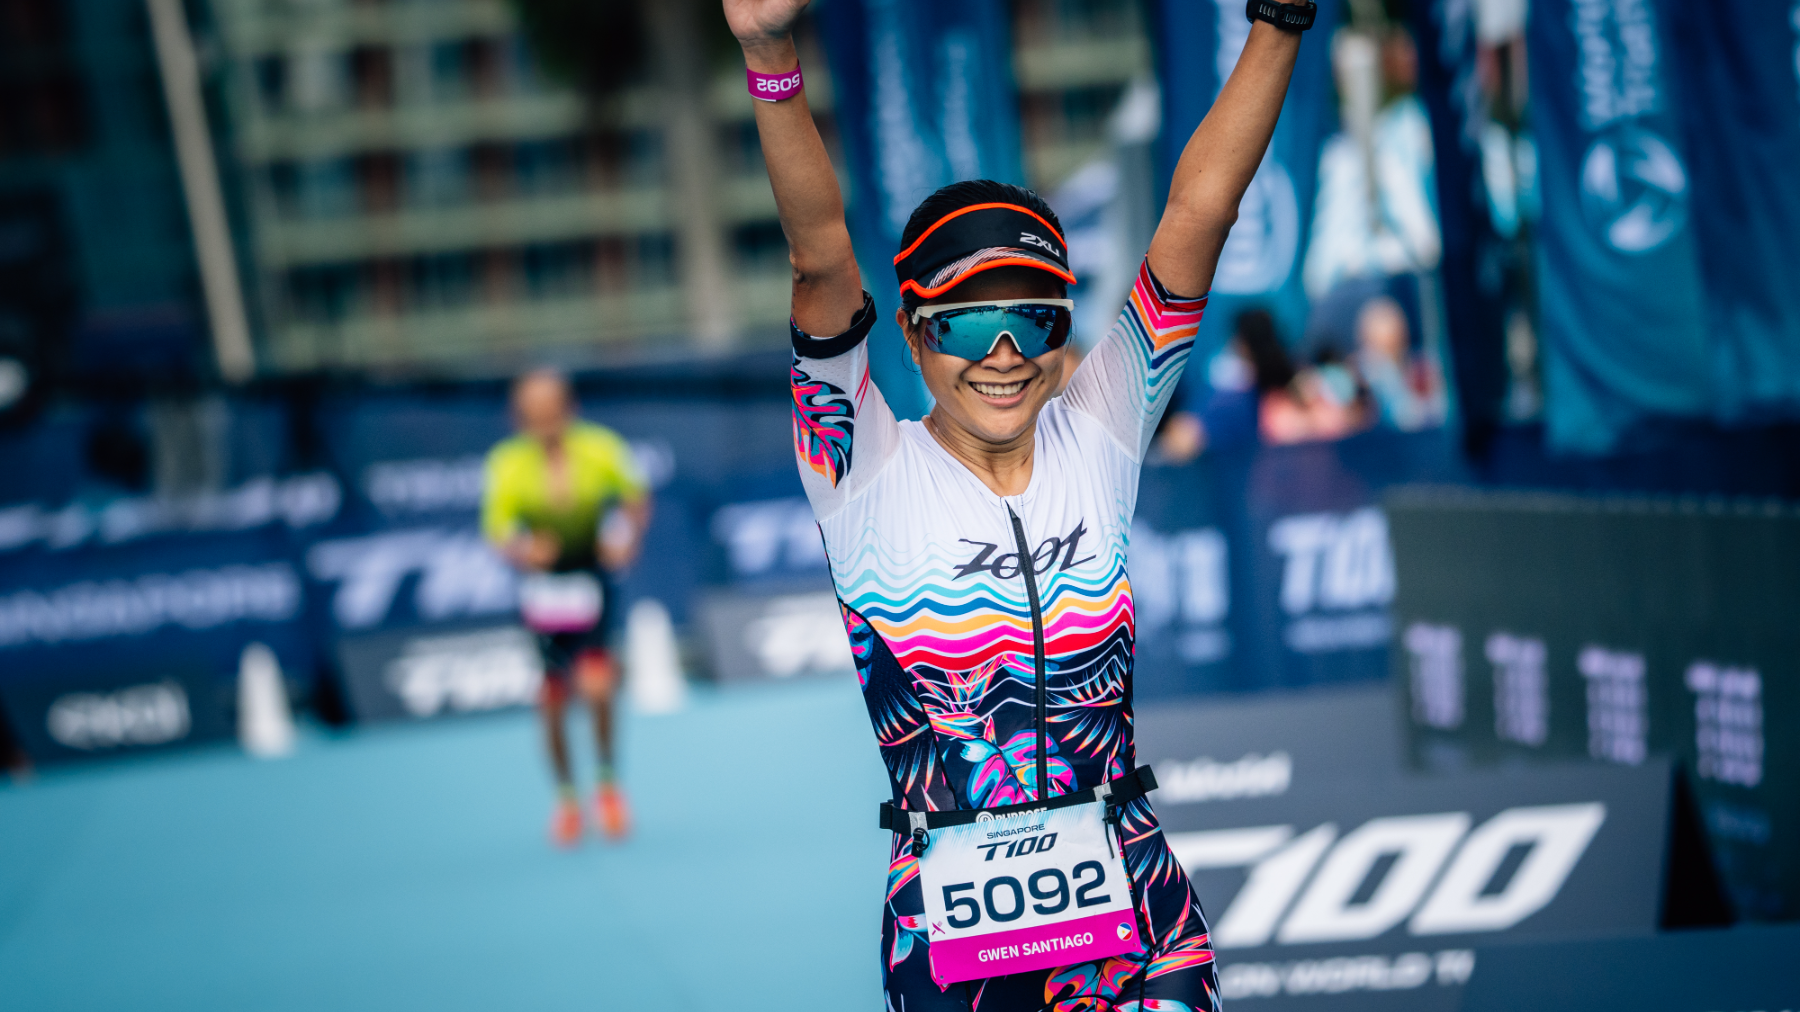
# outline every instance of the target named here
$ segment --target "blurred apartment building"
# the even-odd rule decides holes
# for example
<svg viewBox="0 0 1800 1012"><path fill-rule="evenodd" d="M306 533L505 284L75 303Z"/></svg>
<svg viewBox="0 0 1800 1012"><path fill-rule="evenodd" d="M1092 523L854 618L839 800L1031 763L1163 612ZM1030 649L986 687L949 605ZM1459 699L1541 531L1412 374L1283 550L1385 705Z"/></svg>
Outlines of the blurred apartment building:
<svg viewBox="0 0 1800 1012"><path fill-rule="evenodd" d="M676 247L677 217L658 101L650 88L631 89L597 109L571 87L549 80L532 59L513 8L501 0L212 0L224 59L230 147L242 169L256 272L253 297L263 316L265 371L397 366L477 372L565 348L573 363L601 355L665 349L689 332ZM730 328L741 335L779 334L787 300L785 258L768 256L775 209L757 162L722 142L716 171L718 227L737 241L725 289L713 296L731 308ZM708 95L711 118L725 128L751 113L741 87Z"/></svg>
<svg viewBox="0 0 1800 1012"><path fill-rule="evenodd" d="M1133 79L1153 80L1152 53L1144 26L1141 0L1018 0L1014 5L1015 78L1020 95L1021 130L1030 185L1041 192L1051 192L1107 148L1107 123Z"/></svg>
<svg viewBox="0 0 1800 1012"><path fill-rule="evenodd" d="M564 346L575 359L606 350L651 353L684 343L694 323L683 299L675 205L660 106L650 88L637 88L596 110L536 67L512 7L500 0L213 0L228 69L231 145L246 172L258 301L265 318L265 367L278 370L436 364L481 368ZM1050 187L1100 146L1101 124L1128 78L1146 68L1147 50L1132 0L1027 0L1019 5L1018 65L1033 183ZM704 101L716 149L714 208L729 256L723 296L738 345L780 342L787 309L786 250L762 168L748 99L735 66L716 66ZM829 89L822 57L809 60L810 96L829 134Z"/></svg>
<svg viewBox="0 0 1800 1012"><path fill-rule="evenodd" d="M708 63L700 103L707 128L711 228L723 253L721 272L697 279L679 255L687 204L674 195L666 103L645 83L596 104L539 69L507 0L195 0L189 5L261 374L370 369L403 373L483 374L550 357L572 365L687 352L697 342L693 284L711 285L702 302L723 308L710 348L777 346L784 340L789 267L736 60ZM0 358L57 347L61 360L134 374L192 374L208 348L194 252L143 0L0 0ZM1018 0L1015 61L1030 184L1047 192L1105 147L1105 122L1128 82L1149 72L1149 52L1135 0ZM807 53L810 98L835 151L826 60Z"/></svg>

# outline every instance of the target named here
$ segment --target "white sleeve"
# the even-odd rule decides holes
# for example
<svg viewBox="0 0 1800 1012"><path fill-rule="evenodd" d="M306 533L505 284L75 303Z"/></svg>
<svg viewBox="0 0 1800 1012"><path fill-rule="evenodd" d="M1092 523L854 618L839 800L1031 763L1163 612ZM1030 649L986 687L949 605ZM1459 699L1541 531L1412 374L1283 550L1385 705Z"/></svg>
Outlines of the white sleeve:
<svg viewBox="0 0 1800 1012"><path fill-rule="evenodd" d="M1098 421L1135 462L1142 460L1191 352L1207 297L1185 298L1167 293L1144 262L1117 323L1080 365L1063 395L1066 405Z"/></svg>
<svg viewBox="0 0 1800 1012"><path fill-rule="evenodd" d="M826 520L867 487L899 445L900 433L897 421L869 374L867 338L877 316L872 298L865 292L864 304L844 334L823 338L807 335L789 321L794 354L790 375L795 450L802 481L816 518Z"/></svg>

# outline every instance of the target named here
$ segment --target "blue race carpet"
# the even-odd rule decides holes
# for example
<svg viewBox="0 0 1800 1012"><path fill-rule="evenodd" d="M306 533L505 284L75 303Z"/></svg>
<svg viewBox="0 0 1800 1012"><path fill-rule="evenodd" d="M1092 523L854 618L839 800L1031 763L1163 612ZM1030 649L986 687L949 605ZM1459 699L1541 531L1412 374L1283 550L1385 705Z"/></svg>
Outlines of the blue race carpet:
<svg viewBox="0 0 1800 1012"><path fill-rule="evenodd" d="M619 846L588 838L576 852L553 851L544 835L552 798L533 715L518 713L304 736L298 754L282 761L251 761L231 746L46 770L32 784L0 787L0 1001L12 1010L308 1010L763 1010L879 1008L879 906L884 886L887 836L874 822L887 786L854 680L838 679L697 693L682 714L624 718L623 772L635 809L635 835ZM584 721L570 726L579 747L592 742Z"/></svg>

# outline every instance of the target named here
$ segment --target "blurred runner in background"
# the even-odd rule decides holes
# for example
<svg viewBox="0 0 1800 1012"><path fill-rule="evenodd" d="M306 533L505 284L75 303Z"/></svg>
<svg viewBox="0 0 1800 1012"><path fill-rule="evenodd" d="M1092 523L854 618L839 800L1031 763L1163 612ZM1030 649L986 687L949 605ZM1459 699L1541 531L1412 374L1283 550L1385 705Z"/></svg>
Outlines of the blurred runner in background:
<svg viewBox="0 0 1800 1012"><path fill-rule="evenodd" d="M635 560L650 513L649 491L626 442L613 430L577 419L571 386L562 374L545 369L526 374L515 383L511 405L519 433L495 446L488 456L482 516L483 534L522 572L520 603L523 620L538 636L545 669L540 705L559 794L550 832L557 845L572 846L580 838L582 822L564 726L571 685L592 708L598 758L595 818L607 837L619 840L629 829L626 801L615 780L613 706L619 670L610 647L620 605L613 577Z"/></svg>

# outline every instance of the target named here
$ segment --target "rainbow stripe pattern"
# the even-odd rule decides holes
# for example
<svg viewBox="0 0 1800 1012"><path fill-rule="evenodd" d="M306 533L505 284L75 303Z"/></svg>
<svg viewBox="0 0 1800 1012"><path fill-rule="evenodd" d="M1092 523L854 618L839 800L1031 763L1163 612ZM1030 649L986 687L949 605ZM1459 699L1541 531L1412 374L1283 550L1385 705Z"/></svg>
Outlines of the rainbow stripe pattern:
<svg viewBox="0 0 1800 1012"><path fill-rule="evenodd" d="M808 359L799 343L792 374L796 455L820 524L863 697L897 804L915 810L980 809L1062 795L1119 777L1136 764L1130 703L1136 616L1125 562L1142 446L1172 391L1194 342L1206 299L1173 299L1144 267L1112 332L1039 419L1037 451L1045 479L1028 494L999 498L958 467L924 430L896 424L869 383L865 350ZM1127 805L1121 827L1145 936L1156 940L1155 950L982 982L978 1000L1004 1008L1213 1010L1218 1002L1207 928L1184 874L1164 841L1147 798ZM885 981L889 997L941 993L929 976L929 925L924 923L919 864L906 837L895 837L891 852L883 924ZM1021 555L1035 574L1044 643L1044 739L1039 748L1032 606L1021 569ZM850 481L852 433L864 438ZM1016 510L1026 545L1010 525Z"/></svg>

